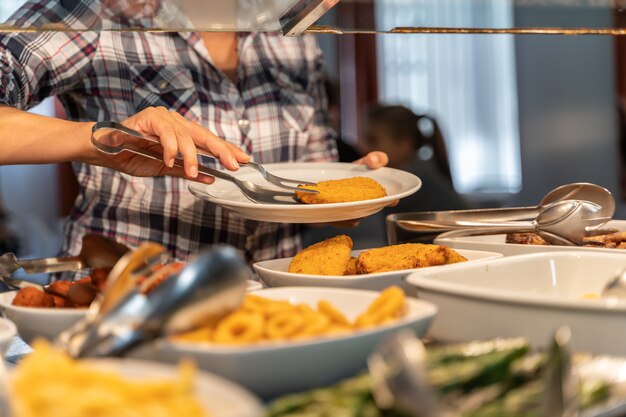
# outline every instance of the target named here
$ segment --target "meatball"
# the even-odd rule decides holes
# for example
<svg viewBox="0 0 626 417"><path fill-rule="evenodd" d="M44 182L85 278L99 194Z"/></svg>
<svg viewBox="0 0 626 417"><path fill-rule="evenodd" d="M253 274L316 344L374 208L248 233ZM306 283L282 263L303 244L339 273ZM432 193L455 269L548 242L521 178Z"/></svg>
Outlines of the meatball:
<svg viewBox="0 0 626 417"><path fill-rule="evenodd" d="M50 295L45 293L39 289L34 287L27 287L18 291L12 303L13 305L23 307L30 307L51 308L55 307L54 297Z"/></svg>

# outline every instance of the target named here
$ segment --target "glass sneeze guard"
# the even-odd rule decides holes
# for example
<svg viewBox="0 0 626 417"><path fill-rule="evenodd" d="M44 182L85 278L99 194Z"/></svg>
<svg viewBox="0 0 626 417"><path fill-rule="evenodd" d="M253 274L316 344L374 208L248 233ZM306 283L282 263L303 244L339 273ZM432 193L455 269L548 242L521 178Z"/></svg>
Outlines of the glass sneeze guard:
<svg viewBox="0 0 626 417"><path fill-rule="evenodd" d="M620 26L618 16L626 13L626 2L619 0L500 0L511 8L514 14L524 14L532 10L537 18L516 20L509 26L493 27L485 23L491 2L487 0L404 0L413 12L402 16L398 25L387 27L340 23L325 13L332 8L350 10L356 5L380 6L382 0L63 0L2 0L0 7L4 13L13 13L13 18L0 26L0 31L83 31L90 30L141 31L242 31L249 32L280 31L287 35L296 35L304 32L341 34L356 33L450 33L579 34L626 35L626 27ZM472 24L459 25L446 18L448 7L465 8ZM32 22L27 18L29 8L44 7L49 10L47 22ZM588 19L569 19L570 16L588 16ZM67 19L71 12L72 16L80 15L81 19Z"/></svg>

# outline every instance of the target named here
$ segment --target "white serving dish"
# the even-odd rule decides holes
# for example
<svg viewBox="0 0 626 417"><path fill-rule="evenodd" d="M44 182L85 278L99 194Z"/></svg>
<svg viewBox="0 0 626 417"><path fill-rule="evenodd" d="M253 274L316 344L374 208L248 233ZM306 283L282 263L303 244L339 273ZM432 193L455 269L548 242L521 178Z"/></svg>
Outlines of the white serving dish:
<svg viewBox="0 0 626 417"><path fill-rule="evenodd" d="M43 338L49 340L53 340L62 332L73 326L75 323L84 318L87 313L87 309L55 308L42 308L22 307L14 306L11 304L17 292L12 292L0 293L0 308L6 317L16 325L18 334L25 342L30 343L37 338ZM247 291L254 291L262 289L262 284L249 280L247 284Z"/></svg>
<svg viewBox="0 0 626 417"><path fill-rule="evenodd" d="M4 357L4 356L10 345L13 339L17 334L17 328L13 322L5 318L0 318L0 357Z"/></svg>
<svg viewBox="0 0 626 417"><path fill-rule="evenodd" d="M573 251L577 252L581 251L604 252L613 252L617 249L550 245L538 245L512 244L506 243L506 234L476 236L448 237L444 234L438 236L434 241L435 244L446 245L454 249L465 249L498 252L506 256L510 256L534 253L565 251ZM607 223L606 228L614 228L619 230L626 231L626 220L615 220Z"/></svg>
<svg viewBox="0 0 626 417"><path fill-rule="evenodd" d="M263 284L257 281L249 280L247 282L247 291L249 292L256 291L260 290L264 288Z"/></svg>
<svg viewBox="0 0 626 417"><path fill-rule="evenodd" d="M247 199L235 184L218 178L210 185L194 182L190 182L189 189L195 196L220 206L243 218L268 222L293 223L321 223L342 221L367 217L381 210L391 202L415 193L421 186L421 180L413 174L401 170L385 167L373 170L369 169L363 165L343 163L291 163L263 164L268 171L278 176L316 182L326 180L347 178L359 176L369 177L379 182L387 191L386 197L369 200L343 203L321 204L273 204L255 203ZM270 188L275 187L264 180L258 172L250 168L242 168L241 170L230 174L244 180Z"/></svg>
<svg viewBox="0 0 626 417"><path fill-rule="evenodd" d="M19 336L28 343L39 337L49 340L55 339L60 333L69 328L84 317L87 313L87 309L38 308L13 306L11 304L17 292L13 292L0 293L0 309L2 309L4 316L15 323Z"/></svg>
<svg viewBox="0 0 626 417"><path fill-rule="evenodd" d="M436 307L428 302L407 298L407 312L404 317L388 325L347 335L340 335L298 342L278 342L238 347L185 343L175 343L164 340L137 350L133 355L137 357L174 363L185 357L193 359L200 368L223 376L244 386L264 398L270 398L280 395L328 385L342 378L351 376L365 368L367 357L382 337L403 328L413 329L419 336L424 335L436 313ZM340 309L349 319L353 319L367 307L380 293L369 291L345 289L311 288L267 288L258 293L262 297L279 300L289 300L294 303L305 303L315 306L319 300L327 300Z"/></svg>
<svg viewBox="0 0 626 417"><path fill-rule="evenodd" d="M626 254L617 252L609 253L579 252L557 252L506 257L476 264L456 264L449 268L416 271L407 278L408 282L416 286L419 298L436 304L440 310L430 332L432 337L443 342L452 342L499 337L526 337L534 347L542 347L557 328L566 324L571 328L573 336L572 348L577 351L598 354L626 355L626 300L606 299L583 299L584 294L599 294L607 282L626 267Z"/></svg>
<svg viewBox="0 0 626 417"><path fill-rule="evenodd" d="M257 417L262 415L262 407L260 401L251 393L242 387L221 377L200 371L196 375L194 382L196 397L205 410L207 416L232 417ZM133 359L90 359L85 362L109 372L113 371L128 379L135 380L174 379L178 376L177 366Z"/></svg>
<svg viewBox="0 0 626 417"><path fill-rule="evenodd" d="M265 284L270 287L299 286L308 286L365 289L378 291L393 285L401 286L410 295L414 295L415 291L414 287L406 282L406 277L415 269L349 276L331 276L289 273L288 268L293 258L280 259L258 262L252 265ZM467 250L459 250L458 253L467 258L469 263L481 260L494 259L503 256L498 253ZM428 268L446 268L451 265L442 265ZM353 251L352 256L356 257L362 251Z"/></svg>

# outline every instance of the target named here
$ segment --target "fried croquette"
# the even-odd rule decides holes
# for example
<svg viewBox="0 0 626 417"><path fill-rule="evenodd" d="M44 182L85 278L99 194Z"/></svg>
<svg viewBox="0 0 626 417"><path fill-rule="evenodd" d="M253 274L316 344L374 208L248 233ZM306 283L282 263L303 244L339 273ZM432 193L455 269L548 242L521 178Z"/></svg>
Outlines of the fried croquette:
<svg viewBox="0 0 626 417"><path fill-rule="evenodd" d="M300 185L299 188L318 190L317 194L296 191L296 196L299 201L308 204L320 204L350 202L368 200L384 197L387 195L385 188L375 180L367 177L355 177L343 179L322 181L313 186L306 186Z"/></svg>
<svg viewBox="0 0 626 417"><path fill-rule="evenodd" d="M45 293L39 289L34 287L26 287L19 290L16 295L12 302L12 305L22 307L31 307L54 308L55 306L54 298L52 295Z"/></svg>
<svg viewBox="0 0 626 417"><path fill-rule="evenodd" d="M451 249L445 246L422 244L408 243L367 250L360 253L357 262L357 269L360 274L366 274L424 267L448 264L466 261L466 259Z"/></svg>
<svg viewBox="0 0 626 417"><path fill-rule="evenodd" d="M353 257L351 257L348 262L346 268L346 269L343 275L356 275L358 274L357 263L357 258Z"/></svg>
<svg viewBox="0 0 626 417"><path fill-rule="evenodd" d="M341 235L323 241L310 246L298 253L291 261L288 271L291 273L321 275L344 275L350 261L353 243L351 238L345 235Z"/></svg>

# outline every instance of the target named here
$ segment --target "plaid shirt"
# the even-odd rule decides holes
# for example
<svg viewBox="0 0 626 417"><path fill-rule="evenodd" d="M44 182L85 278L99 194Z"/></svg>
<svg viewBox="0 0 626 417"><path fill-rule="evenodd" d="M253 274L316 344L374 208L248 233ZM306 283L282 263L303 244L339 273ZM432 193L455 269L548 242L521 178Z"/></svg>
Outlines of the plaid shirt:
<svg viewBox="0 0 626 417"><path fill-rule="evenodd" d="M239 57L238 80L235 84L211 64L211 59L200 36L194 33L132 33L105 31L79 33L0 34L0 103L27 110L49 96L58 96L70 119L78 121L123 120L147 107L160 106L177 111L188 119L201 124L220 137L244 149L259 163L335 160L336 152L326 118L326 100L323 91L322 59L320 50L312 37L285 38L279 34L258 33L240 34L238 40ZM206 244L227 243L244 251L249 261L291 256L300 248L299 226L243 220L216 206L196 198L189 193L187 180L169 177L144 178L134 177L106 168L74 163L80 187L80 193L66 227L65 252L76 254L80 251L81 236L88 233L103 234L135 248L143 241L161 242L176 259L185 259ZM73 22L72 27L95 20L91 0L33 0L21 8L10 20L17 24L38 25L50 22Z"/></svg>

